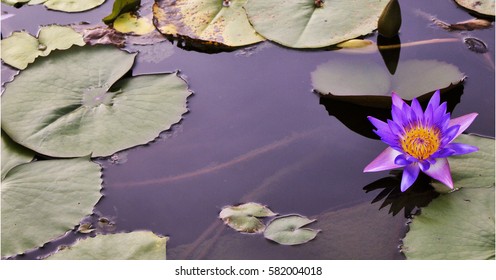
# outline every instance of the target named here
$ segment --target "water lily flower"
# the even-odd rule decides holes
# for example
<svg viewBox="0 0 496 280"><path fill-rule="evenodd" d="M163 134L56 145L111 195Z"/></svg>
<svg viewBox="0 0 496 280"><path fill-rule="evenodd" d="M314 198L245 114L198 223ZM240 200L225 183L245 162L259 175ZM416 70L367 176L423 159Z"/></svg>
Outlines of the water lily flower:
<svg viewBox="0 0 496 280"><path fill-rule="evenodd" d="M446 111L447 107L446 101L440 104L440 94L439 90L433 94L424 112L417 100L413 99L410 106L403 101L396 93L392 92L392 120L382 121L370 116L367 119L377 128L373 131L380 137L382 141L389 145L381 154L365 167L364 172L373 172L399 168L404 168L401 183L401 192L407 190L417 179L420 170L426 174L453 189L453 184L449 164L446 157L465 154L478 151L477 147L466 144L451 142L466 130L476 117L476 112L452 119Z"/></svg>

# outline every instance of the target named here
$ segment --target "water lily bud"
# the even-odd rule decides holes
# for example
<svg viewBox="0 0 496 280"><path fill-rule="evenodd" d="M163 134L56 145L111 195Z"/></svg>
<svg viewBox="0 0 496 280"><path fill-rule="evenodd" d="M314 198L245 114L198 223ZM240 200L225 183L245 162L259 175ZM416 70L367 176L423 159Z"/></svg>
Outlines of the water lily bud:
<svg viewBox="0 0 496 280"><path fill-rule="evenodd" d="M393 37L397 35L401 26L402 19L401 16L401 11L400 6L397 0L391 0L387 5L383 11L378 21L378 32L385 37Z"/></svg>

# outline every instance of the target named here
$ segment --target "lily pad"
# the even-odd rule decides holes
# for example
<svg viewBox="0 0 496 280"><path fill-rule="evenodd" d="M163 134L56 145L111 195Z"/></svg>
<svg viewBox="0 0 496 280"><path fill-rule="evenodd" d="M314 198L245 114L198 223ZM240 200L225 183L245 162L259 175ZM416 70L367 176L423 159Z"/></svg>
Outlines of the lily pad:
<svg viewBox="0 0 496 280"><path fill-rule="evenodd" d="M121 79L123 75L131 69L136 54L130 54L110 46L86 46L72 48L66 51L53 53L47 57L41 58L6 85L2 100L2 128L13 140L41 154L57 157L77 157L91 154L96 157L111 155L118 151L149 142L157 137L160 132L169 129L171 125L181 121L181 115L187 111L186 100L191 93L186 84L176 73L145 75Z"/></svg>
<svg viewBox="0 0 496 280"><path fill-rule="evenodd" d="M14 142L2 131L1 134L1 175L2 181L9 171L11 169L18 165L30 162L34 159L34 152L31 151L21 146Z"/></svg>
<svg viewBox="0 0 496 280"><path fill-rule="evenodd" d="M37 39L25 31L15 32L7 38L1 41L2 58L5 63L19 69L25 69L29 63L31 63L39 56L46 56L52 51L56 49L64 50L69 48L73 45L83 46L85 43L82 36L70 27L54 25L50 25L41 27Z"/></svg>
<svg viewBox="0 0 496 280"><path fill-rule="evenodd" d="M411 100L432 92L440 88L442 93L463 81L465 77L456 66L445 62L434 60L414 60L400 61L397 67L395 74L391 75L385 67L369 60L351 58L345 59L336 59L320 65L311 74L312 82L314 89L322 95L331 97L360 104L364 103L369 104L373 101L390 105L391 93L393 91L397 93L405 100Z"/></svg>
<svg viewBox="0 0 496 280"><path fill-rule="evenodd" d="M320 230L318 230L307 228L302 228L302 227L314 222L316 220L311 220L306 217L298 215L288 215L279 217L271 221L267 227L264 233L264 237L268 239L276 242L283 245L297 245L301 244L306 243L314 239Z"/></svg>
<svg viewBox="0 0 496 280"><path fill-rule="evenodd" d="M45 259L49 260L166 260L166 243L169 237L162 237L148 231L136 231L136 232L101 235L94 236L96 237L79 240L73 245L60 250Z"/></svg>
<svg viewBox="0 0 496 280"><path fill-rule="evenodd" d="M150 33L156 29L152 22L152 19L147 17L139 17L130 13L124 13L115 19L113 25L114 29L122 33L133 33L137 35L144 35Z"/></svg>
<svg viewBox="0 0 496 280"><path fill-rule="evenodd" d="M223 1L219 0L158 0L153 7L154 19L155 24L160 32L166 35L185 37L195 41L199 41L205 43L216 44L229 47L238 47L257 43L264 40L253 28L248 21L243 5L248 1L246 0L234 0L226 1L230 5L223 5Z"/></svg>
<svg viewBox="0 0 496 280"><path fill-rule="evenodd" d="M454 186L461 189L446 194L442 194L422 210L421 215L415 216L410 226L410 230L404 239L403 251L408 259L495 259L495 253L495 170L494 139L489 139L472 135L461 135L454 141L474 145L480 148L478 152L457 157L450 157L450 164Z"/></svg>
<svg viewBox="0 0 496 280"><path fill-rule="evenodd" d="M113 22L118 16L124 13L134 11L140 6L141 0L115 0L113 4L113 6L111 14L102 19L104 23L109 24Z"/></svg>
<svg viewBox="0 0 496 280"><path fill-rule="evenodd" d="M225 224L238 231L248 233L258 233L262 232L265 228L265 226L258 218L268 217L277 215L268 208L260 204L251 202L240 205L234 206L228 206L223 208L218 217L223 220Z"/></svg>
<svg viewBox="0 0 496 280"><path fill-rule="evenodd" d="M9 5L13 5L11 6L18 4L23 4L28 2L31 0L1 0L1 2Z"/></svg>
<svg viewBox="0 0 496 280"><path fill-rule="evenodd" d="M2 181L1 203L2 221L1 252L3 256L10 256L22 253L40 246L62 235L76 226L84 216L89 215L93 212L93 208L100 198L101 181L101 169L99 165L89 161L88 158L78 158L74 159L36 161L16 166L7 173Z"/></svg>
<svg viewBox="0 0 496 280"><path fill-rule="evenodd" d="M410 229L403 241L402 250L408 259L495 259L495 218L494 214L495 206L495 193L493 188L466 189L442 195L422 210L421 214L415 217L410 225Z"/></svg>
<svg viewBox="0 0 496 280"><path fill-rule="evenodd" d="M99 6L107 0L48 0L43 3L48 9L56 10L66 12L80 12L92 9Z"/></svg>
<svg viewBox="0 0 496 280"><path fill-rule="evenodd" d="M491 16L495 17L495 0L455 0L457 4L465 8L475 12L479 14Z"/></svg>
<svg viewBox="0 0 496 280"><path fill-rule="evenodd" d="M474 135L460 135L452 142L457 143L464 143L479 147L479 151L461 156L455 156L449 157L449 162L453 181L456 188L490 188L495 186L495 144L494 139L491 139ZM447 192L451 189L437 181L432 184L439 192Z"/></svg>
<svg viewBox="0 0 496 280"><path fill-rule="evenodd" d="M377 28L378 20L388 1L374 0L358 0L354 1L340 0L326 1L321 7L312 0L278 1L251 0L246 3L245 7L249 20L257 32L268 39L288 47L297 48L319 48L332 45L370 33Z"/></svg>

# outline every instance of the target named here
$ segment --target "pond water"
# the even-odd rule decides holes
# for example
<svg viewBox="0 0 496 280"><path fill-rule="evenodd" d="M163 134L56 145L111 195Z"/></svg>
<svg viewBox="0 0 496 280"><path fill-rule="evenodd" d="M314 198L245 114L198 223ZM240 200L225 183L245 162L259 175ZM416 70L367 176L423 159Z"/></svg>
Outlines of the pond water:
<svg viewBox="0 0 496 280"><path fill-rule="evenodd" d="M96 206L94 215L88 218L100 232L118 232L145 229L170 237L167 246L167 259L404 259L398 247L407 230L407 216L415 207L425 205L435 196L427 184L420 184L403 194L397 193L398 182L386 172L363 173L363 168L385 148L385 143L359 135L329 113L312 90L310 74L316 67L333 59L359 58L385 65L379 53L363 54L326 50L310 51L292 50L268 42L235 51L210 54L182 49L167 41L153 46L135 47L141 50L132 74L159 73L179 70L194 93L188 100L189 111L180 122L151 143L120 152L111 157L97 160L103 165L104 197ZM456 6L453 1L422 1L401 1L403 21L400 37L402 43L441 38L459 38L456 42L429 44L401 48L400 60L419 59L435 59L455 65L467 76L461 97L453 112L454 117L477 111L479 115L467 132L494 137L495 91L494 68L494 28L461 32L448 32L432 25L421 13L427 13L447 22L454 23L473 18L468 12ZM322 230L314 241L298 246L281 246L267 240L261 235L240 234L223 224L218 215L222 207L251 201L262 203L281 215L295 213L317 219L310 227ZM69 14L47 11L41 6L14 8L2 4L2 12L16 15L1 22L4 39L13 31L24 29L36 35L39 26L53 23L66 24L84 21L96 23L111 11L111 0L102 6L86 13ZM61 244L69 244L84 235L72 231L59 240L47 244L42 248L17 257L21 259L32 259L48 254ZM463 37L476 37L488 45L489 53L483 54L470 51L462 41ZM13 72L2 64L2 82L8 81ZM112 225L101 226L97 220L102 217L109 219ZM380 179L384 179L367 188L363 188ZM367 38L375 41L376 35Z"/></svg>

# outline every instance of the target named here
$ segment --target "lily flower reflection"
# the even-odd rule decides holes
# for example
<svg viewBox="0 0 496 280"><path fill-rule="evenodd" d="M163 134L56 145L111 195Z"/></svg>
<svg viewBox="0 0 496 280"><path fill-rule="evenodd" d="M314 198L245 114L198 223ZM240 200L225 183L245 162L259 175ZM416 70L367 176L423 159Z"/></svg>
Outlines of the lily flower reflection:
<svg viewBox="0 0 496 280"><path fill-rule="evenodd" d="M408 189L418 177L420 170L426 174L453 189L453 184L449 165L447 157L475 152L478 148L470 145L459 143L451 143L454 139L467 129L476 117L476 113L469 114L450 120L450 113L446 112L447 105L445 101L440 105L440 93L438 89L432 96L424 113L417 99L413 99L410 106L403 101L396 93L392 92L392 120L387 120L387 123L370 116L367 118L376 128L375 133L380 137L382 141L389 145L381 154L365 167L364 172L374 172L404 167L400 188L402 192Z"/></svg>

